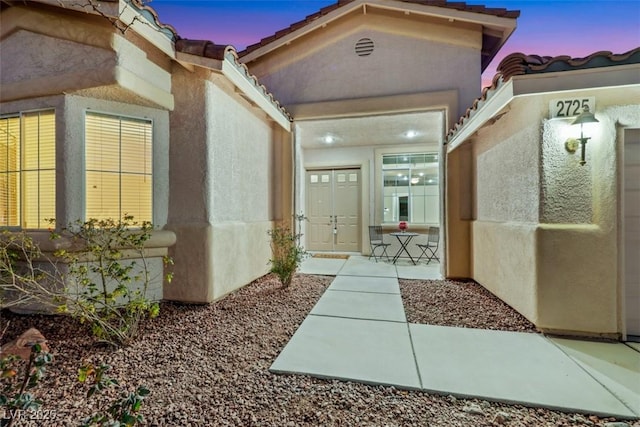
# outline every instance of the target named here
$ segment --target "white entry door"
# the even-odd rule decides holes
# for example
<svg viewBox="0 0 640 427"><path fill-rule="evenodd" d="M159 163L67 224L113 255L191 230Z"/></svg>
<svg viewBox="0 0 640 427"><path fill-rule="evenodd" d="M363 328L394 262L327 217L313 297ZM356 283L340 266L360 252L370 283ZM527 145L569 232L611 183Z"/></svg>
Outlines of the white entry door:
<svg viewBox="0 0 640 427"><path fill-rule="evenodd" d="M640 264L637 260L640 260L640 129L625 131L624 160L624 258L624 267L626 323L627 335L640 336Z"/></svg>
<svg viewBox="0 0 640 427"><path fill-rule="evenodd" d="M359 243L360 239L360 169L330 169L328 170L320 170L306 171L306 186L307 214L308 220L306 245L308 250L317 251L327 251L356 252L360 251Z"/></svg>

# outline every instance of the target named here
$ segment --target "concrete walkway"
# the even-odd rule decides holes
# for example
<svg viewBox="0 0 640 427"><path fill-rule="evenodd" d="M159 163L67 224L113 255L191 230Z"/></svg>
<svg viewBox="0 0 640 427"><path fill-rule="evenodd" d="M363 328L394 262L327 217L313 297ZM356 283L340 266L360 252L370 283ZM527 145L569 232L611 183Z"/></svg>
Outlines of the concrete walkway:
<svg viewBox="0 0 640 427"><path fill-rule="evenodd" d="M446 327L407 323L397 278L436 279L440 277L438 264L414 266L371 262L360 256L352 256L348 260L311 258L302 263L301 273L335 275L335 279L270 368L271 372L304 374L324 378L334 378L371 384L392 385L396 387L540 407L572 412L627 418L640 418L640 349L620 343L606 343L550 338L537 334Z"/></svg>

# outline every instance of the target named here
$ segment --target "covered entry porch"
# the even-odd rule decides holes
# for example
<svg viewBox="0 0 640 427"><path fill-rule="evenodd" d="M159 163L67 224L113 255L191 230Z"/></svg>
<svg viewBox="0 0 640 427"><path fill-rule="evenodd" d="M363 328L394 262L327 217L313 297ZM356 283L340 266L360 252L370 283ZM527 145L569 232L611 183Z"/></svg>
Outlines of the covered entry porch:
<svg viewBox="0 0 640 427"><path fill-rule="evenodd" d="M428 227L439 227L442 216L441 163L444 132L450 119L448 106L455 92L429 97L421 94L402 97L387 97L336 103L327 102L290 107L296 119L294 123L295 159L295 212L304 214L309 219L301 224L305 248L310 251L370 254L368 226L382 224L385 234L398 230L399 221L408 221L410 230L426 235ZM412 244L411 249L417 257L419 249ZM388 243L397 244L392 237L387 235Z"/></svg>

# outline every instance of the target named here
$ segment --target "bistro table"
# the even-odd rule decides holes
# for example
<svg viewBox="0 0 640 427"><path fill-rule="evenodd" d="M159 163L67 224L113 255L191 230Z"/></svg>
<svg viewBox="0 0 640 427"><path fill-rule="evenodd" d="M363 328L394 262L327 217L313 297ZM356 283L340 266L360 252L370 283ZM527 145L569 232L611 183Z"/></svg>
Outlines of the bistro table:
<svg viewBox="0 0 640 427"><path fill-rule="evenodd" d="M409 252L407 248L408 244L410 243L413 238L419 235L418 233L408 232L394 232L389 235L395 236L400 244L400 248L399 249L393 258L394 265L404 252L409 258L414 265L417 264Z"/></svg>

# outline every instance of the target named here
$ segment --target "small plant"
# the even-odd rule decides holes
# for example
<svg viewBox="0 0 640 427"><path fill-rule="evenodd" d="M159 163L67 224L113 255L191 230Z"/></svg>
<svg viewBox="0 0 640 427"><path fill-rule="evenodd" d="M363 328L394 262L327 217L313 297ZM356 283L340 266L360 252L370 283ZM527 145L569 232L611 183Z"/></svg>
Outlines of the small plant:
<svg viewBox="0 0 640 427"><path fill-rule="evenodd" d="M60 279L55 265L45 260L39 246L23 231L12 232L3 229L0 233L0 308L24 305L34 302L43 310L54 309L60 296L59 287L55 286Z"/></svg>
<svg viewBox="0 0 640 427"><path fill-rule="evenodd" d="M31 348L30 356L27 361L16 355L10 355L0 358L0 408L4 413L6 418L0 419L0 427L12 427L24 411L37 411L43 403L38 400L28 391L36 387L45 374L46 366L52 362L53 356L42 348L40 344L36 343ZM22 368L22 375L19 374Z"/></svg>
<svg viewBox="0 0 640 427"><path fill-rule="evenodd" d="M142 409L143 400L151 393L145 386L140 386L133 392L122 391L120 397L107 406L102 407L98 412L82 421L81 427L90 427L97 426L101 427L124 426L129 427L144 422L143 415L138 412ZM78 379L82 384L91 380L92 384L87 393L87 398L90 398L97 393L98 394L111 387L119 387L118 381L107 376L106 374L110 369L110 365L102 364L97 367L90 365L86 365L79 369Z"/></svg>
<svg viewBox="0 0 640 427"><path fill-rule="evenodd" d="M286 288L290 285L296 271L306 252L301 245L301 240L302 234L293 231L285 224L280 224L268 232L271 239L271 245L273 258L269 260L271 267L270 272L276 274L283 287ZM298 223L299 230L301 222L306 219L302 214L293 216Z"/></svg>
<svg viewBox="0 0 640 427"><path fill-rule="evenodd" d="M59 250L54 254L68 263L68 276L72 286L67 285L66 296L58 308L59 312L68 313L91 326L92 332L100 340L115 346L128 345L138 334L142 320L147 317L156 317L159 313L159 304L150 300L146 297L151 278L144 247L146 242L150 239L153 226L148 222L136 223L131 216L125 216L122 221L91 219L85 222L78 221L63 229L61 234L66 234L78 245L78 250ZM170 258L165 257L165 265L172 262ZM60 234L52 233L52 238L59 238ZM166 280L171 281L171 275L167 274ZM134 289L132 284L142 284ZM126 253L134 255L127 259Z"/></svg>

